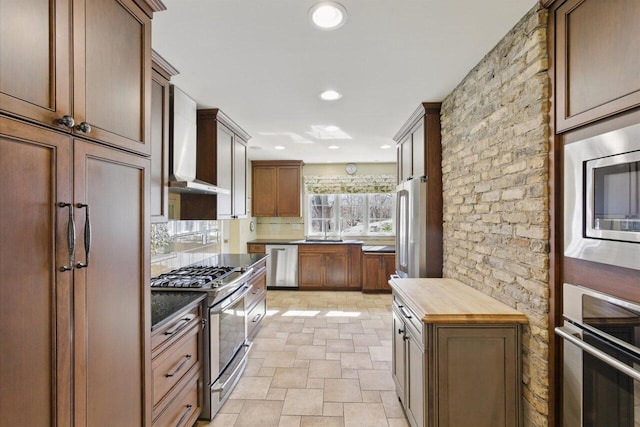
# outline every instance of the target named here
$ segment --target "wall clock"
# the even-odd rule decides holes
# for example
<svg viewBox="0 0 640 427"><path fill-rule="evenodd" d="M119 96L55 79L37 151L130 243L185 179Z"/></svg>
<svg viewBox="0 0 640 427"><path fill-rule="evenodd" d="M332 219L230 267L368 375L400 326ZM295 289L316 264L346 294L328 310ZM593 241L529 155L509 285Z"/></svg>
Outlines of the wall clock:
<svg viewBox="0 0 640 427"><path fill-rule="evenodd" d="M352 163L348 163L346 166L346 170L347 174L352 175L356 173L357 169L357 168L356 164Z"/></svg>

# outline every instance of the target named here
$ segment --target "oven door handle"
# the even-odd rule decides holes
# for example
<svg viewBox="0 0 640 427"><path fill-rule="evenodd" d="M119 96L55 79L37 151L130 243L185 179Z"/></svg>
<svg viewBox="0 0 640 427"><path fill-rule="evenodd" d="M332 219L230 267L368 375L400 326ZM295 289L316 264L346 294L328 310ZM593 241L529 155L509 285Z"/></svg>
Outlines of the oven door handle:
<svg viewBox="0 0 640 427"><path fill-rule="evenodd" d="M610 366L622 372L640 382L640 372L621 362L595 347L585 342L580 338L576 336L566 327L555 327L555 333L559 336Z"/></svg>
<svg viewBox="0 0 640 427"><path fill-rule="evenodd" d="M210 393L223 392L228 385L236 379L239 370L243 369L245 362L250 352L252 345L253 347L253 341L242 345L246 347L246 351L243 356L243 360L241 361L230 375L228 380L224 383L222 385L218 385L218 382L211 385L210 389Z"/></svg>
<svg viewBox="0 0 640 427"><path fill-rule="evenodd" d="M251 290L252 286L242 285L245 288L237 295L233 295L220 303L210 308L210 315L220 314L224 309L240 299L244 298Z"/></svg>

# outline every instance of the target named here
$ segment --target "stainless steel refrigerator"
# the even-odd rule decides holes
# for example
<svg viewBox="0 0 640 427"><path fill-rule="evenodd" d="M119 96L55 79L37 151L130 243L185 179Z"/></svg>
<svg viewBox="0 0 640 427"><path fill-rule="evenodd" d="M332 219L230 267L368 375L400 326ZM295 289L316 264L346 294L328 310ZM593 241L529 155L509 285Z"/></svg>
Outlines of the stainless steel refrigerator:
<svg viewBox="0 0 640 427"><path fill-rule="evenodd" d="M397 225L396 230L396 274L403 278L425 277L426 273L426 231L425 222L427 205L426 200L427 184L424 176L400 183L397 187L396 214Z"/></svg>

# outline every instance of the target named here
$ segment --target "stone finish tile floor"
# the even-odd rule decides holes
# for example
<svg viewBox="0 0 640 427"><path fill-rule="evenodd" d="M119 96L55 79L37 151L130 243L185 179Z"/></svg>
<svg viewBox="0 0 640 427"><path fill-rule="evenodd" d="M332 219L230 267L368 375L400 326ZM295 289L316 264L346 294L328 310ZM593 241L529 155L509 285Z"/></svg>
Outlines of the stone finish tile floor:
<svg viewBox="0 0 640 427"><path fill-rule="evenodd" d="M281 291L269 290L267 297L267 315L256 337L246 370L229 399L210 423L198 422L197 427L285 427L330 426L349 427L354 426L409 426L396 395L391 373L391 294L368 295L357 292L337 292Z"/></svg>

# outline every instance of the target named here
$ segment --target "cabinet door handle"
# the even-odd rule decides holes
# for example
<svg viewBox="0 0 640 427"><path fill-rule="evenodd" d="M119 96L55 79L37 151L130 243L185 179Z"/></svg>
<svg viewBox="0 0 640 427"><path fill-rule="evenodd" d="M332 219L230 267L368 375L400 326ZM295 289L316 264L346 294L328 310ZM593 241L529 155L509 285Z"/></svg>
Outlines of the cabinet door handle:
<svg viewBox="0 0 640 427"><path fill-rule="evenodd" d="M176 427L178 427L182 425L182 424L185 420L187 416L191 411L192 406L191 404L187 404L186 406L185 404L186 410L182 416L181 416L176 425Z"/></svg>
<svg viewBox="0 0 640 427"><path fill-rule="evenodd" d="M89 207L87 204L79 203L76 206L79 208L84 208L85 210L84 238L85 263L79 262L76 264L76 268L80 269L85 268L89 266L90 257L91 235L90 215L89 211Z"/></svg>
<svg viewBox="0 0 640 427"><path fill-rule="evenodd" d="M57 119L56 122L60 125L69 128L73 128L75 124L74 118L68 115L64 115L63 117Z"/></svg>
<svg viewBox="0 0 640 427"><path fill-rule="evenodd" d="M192 355L190 354L186 354L188 355L185 355L183 360L177 367L174 371L169 373L165 374L165 377L169 378L172 377L178 373L192 357Z"/></svg>
<svg viewBox="0 0 640 427"><path fill-rule="evenodd" d="M404 331L403 329L398 329L398 334L401 335L405 332Z"/></svg>
<svg viewBox="0 0 640 427"><path fill-rule="evenodd" d="M82 121L84 122L82 122L76 126L76 130L83 133L90 133L92 129L89 123Z"/></svg>
<svg viewBox="0 0 640 427"><path fill-rule="evenodd" d="M59 270L60 272L64 272L72 270L74 262L75 242L76 238L75 233L75 224L73 214L73 204L61 202L57 205L61 208L68 207L68 214L67 237L69 260L69 265L60 267Z"/></svg>
<svg viewBox="0 0 640 427"><path fill-rule="evenodd" d="M177 332L185 326L191 319L190 317L186 317L182 319L181 319L173 329L165 331L163 335L172 335Z"/></svg>
<svg viewBox="0 0 640 427"><path fill-rule="evenodd" d="M252 322L253 323L255 323L259 321L262 316L262 314L260 313L256 315L256 316Z"/></svg>

